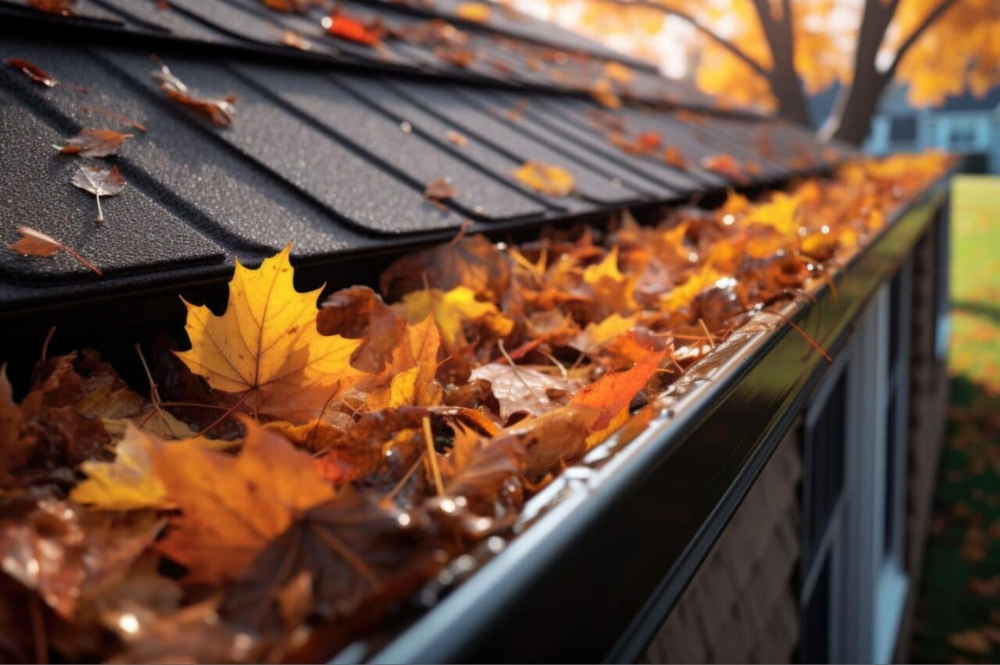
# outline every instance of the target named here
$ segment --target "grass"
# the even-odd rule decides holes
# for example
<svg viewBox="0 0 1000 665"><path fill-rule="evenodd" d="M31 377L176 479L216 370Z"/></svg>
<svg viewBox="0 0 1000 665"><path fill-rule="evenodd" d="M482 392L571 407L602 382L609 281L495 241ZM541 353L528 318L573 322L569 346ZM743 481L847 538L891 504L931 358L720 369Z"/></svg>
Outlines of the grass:
<svg viewBox="0 0 1000 665"><path fill-rule="evenodd" d="M953 180L951 208L952 239L951 266L952 330L949 354L951 386L947 443L943 458L943 468L935 500L935 511L919 592L918 623L911 656L918 662L996 662L1000 656L1000 589L983 588L982 582L1000 578L1000 177L960 176Z"/></svg>

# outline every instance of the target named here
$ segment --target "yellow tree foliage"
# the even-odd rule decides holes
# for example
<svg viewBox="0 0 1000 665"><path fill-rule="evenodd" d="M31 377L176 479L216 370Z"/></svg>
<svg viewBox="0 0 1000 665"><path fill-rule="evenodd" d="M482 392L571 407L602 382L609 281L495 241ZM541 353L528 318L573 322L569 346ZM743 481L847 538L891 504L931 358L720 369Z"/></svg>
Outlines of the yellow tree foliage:
<svg viewBox="0 0 1000 665"><path fill-rule="evenodd" d="M891 80L909 86L909 102L918 106L941 104L946 97L970 92L980 97L1000 82L1000 4L995 0L627 0L505 0L510 4L557 21L635 56L657 62L669 75L690 77L701 91L714 96L723 105L749 106L768 111L776 109L795 121L807 120L805 93L817 94L839 83L843 89L842 115L859 115L860 119L836 117L832 127L840 138L857 142L864 138L877 99ZM856 82L860 88L852 101L851 88Z"/></svg>

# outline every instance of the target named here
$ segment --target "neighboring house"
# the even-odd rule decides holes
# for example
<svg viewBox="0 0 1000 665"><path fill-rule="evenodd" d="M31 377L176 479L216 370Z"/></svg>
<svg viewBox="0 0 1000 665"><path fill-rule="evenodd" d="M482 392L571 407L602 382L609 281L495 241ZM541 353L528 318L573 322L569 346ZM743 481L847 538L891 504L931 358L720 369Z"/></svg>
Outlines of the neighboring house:
<svg viewBox="0 0 1000 665"><path fill-rule="evenodd" d="M899 87L889 92L872 123L872 130L865 147L872 154L939 148L969 156L968 170L983 173L1000 173L1000 87L995 88L981 99L968 94L950 98L940 107L929 109L915 109L906 102L906 89Z"/></svg>

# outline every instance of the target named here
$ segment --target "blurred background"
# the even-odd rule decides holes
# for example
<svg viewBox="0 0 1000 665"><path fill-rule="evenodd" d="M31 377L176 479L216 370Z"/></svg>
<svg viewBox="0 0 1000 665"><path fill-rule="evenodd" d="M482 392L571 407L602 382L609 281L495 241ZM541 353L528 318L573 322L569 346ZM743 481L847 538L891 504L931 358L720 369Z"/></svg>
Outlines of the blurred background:
<svg viewBox="0 0 1000 665"><path fill-rule="evenodd" d="M753 107L812 127L820 136L854 143L875 155L938 148L965 156L962 172L951 184L951 302L949 364L951 391L947 441L935 499L935 513L925 555L911 658L921 662L996 662L1000 657L1000 152L1000 0L504 0L507 5L575 31L658 66L667 77L689 80L724 104Z"/></svg>

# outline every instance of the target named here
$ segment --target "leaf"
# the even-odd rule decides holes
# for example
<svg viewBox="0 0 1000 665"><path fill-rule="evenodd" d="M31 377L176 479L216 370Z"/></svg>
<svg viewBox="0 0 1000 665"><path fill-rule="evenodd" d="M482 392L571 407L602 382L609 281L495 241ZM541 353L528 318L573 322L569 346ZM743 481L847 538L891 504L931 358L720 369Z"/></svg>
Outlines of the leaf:
<svg viewBox="0 0 1000 665"><path fill-rule="evenodd" d="M242 452L236 457L181 443L158 445L151 450L153 469L166 488L167 497L181 509L181 516L172 520L167 536L158 546L165 554L190 569L191 579L213 582L239 575L272 540L287 529L299 512L333 498L334 490L318 475L310 455L297 450L281 435L265 430L247 418L243 422L247 432Z"/></svg>
<svg viewBox="0 0 1000 665"><path fill-rule="evenodd" d="M221 127L229 127L235 120L235 109L236 97L230 94L220 98L204 98L195 96L189 92L188 87L177 77L170 70L165 64L154 57L154 62L159 66L159 70L154 70L151 75L159 84L162 91L171 99L200 113L205 116L215 125Z"/></svg>
<svg viewBox="0 0 1000 665"><path fill-rule="evenodd" d="M491 6L480 2L460 2L455 9L455 16L462 20L478 23L485 23L489 21L491 14Z"/></svg>
<svg viewBox="0 0 1000 665"><path fill-rule="evenodd" d="M124 189L125 183L124 179L120 174L117 166L112 166L109 170L105 170L96 165L92 166L82 165L71 178L71 184L82 190L92 194L96 197L98 213L96 220L99 225L104 220L101 204L101 196L116 196Z"/></svg>
<svg viewBox="0 0 1000 665"><path fill-rule="evenodd" d="M59 83L56 79L44 69L27 60L19 58L11 58L6 61L8 65L20 71L31 80L47 87L54 87Z"/></svg>
<svg viewBox="0 0 1000 665"><path fill-rule="evenodd" d="M676 168L683 170L689 170L690 166L689 161L677 147L673 146L666 146L662 154L662 158L665 163Z"/></svg>
<svg viewBox="0 0 1000 665"><path fill-rule="evenodd" d="M28 0L29 6L40 11L60 16L71 17L76 15L71 7L76 0Z"/></svg>
<svg viewBox="0 0 1000 665"><path fill-rule="evenodd" d="M68 140L65 146L53 146L63 154L78 154L83 157L95 158L104 157L116 154L124 140L132 138L133 134L125 134L106 128L98 129L84 128L77 136Z"/></svg>
<svg viewBox="0 0 1000 665"><path fill-rule="evenodd" d="M219 613L225 620L247 631L276 632L297 627L285 623L280 590L287 589L304 570L311 579L311 603L317 620L323 622L367 614L378 620L392 602L402 600L417 590L424 580L437 573L446 559L439 555L438 543L427 517L416 511L404 511L359 492L347 492L305 512L260 555L247 575L228 587Z"/></svg>
<svg viewBox="0 0 1000 665"><path fill-rule="evenodd" d="M168 509L175 506L167 497L165 484L152 472L150 452L156 443L147 435L129 423L126 427L125 436L116 447L116 458L114 462L84 462L79 469L86 474L87 479L74 488L69 497L71 501L104 510L123 511L150 509ZM184 442L175 445L191 445Z"/></svg>
<svg viewBox="0 0 1000 665"><path fill-rule="evenodd" d="M428 184L424 191L424 196L433 201L441 201L454 198L457 194L457 190L452 185L449 178L438 178Z"/></svg>
<svg viewBox="0 0 1000 665"><path fill-rule="evenodd" d="M634 74L631 68L621 63L614 61L607 61L603 68L604 75L611 80L624 85L631 83L634 77Z"/></svg>
<svg viewBox="0 0 1000 665"><path fill-rule="evenodd" d="M470 288L478 295L493 301L499 300L510 284L510 262L507 256L502 252L485 236L477 234L403 256L395 261L382 273L379 283L381 292L387 299L398 300L407 294L427 287L449 290L459 286Z"/></svg>
<svg viewBox="0 0 1000 665"><path fill-rule="evenodd" d="M567 196L574 191L575 181L572 175L561 167L547 164L537 161L528 161L510 174L519 182L534 190L550 196L559 198Z"/></svg>
<svg viewBox="0 0 1000 665"><path fill-rule="evenodd" d="M627 371L608 374L600 378L592 384L581 389L571 401L572 406L585 406L597 410L598 416L590 427L591 431L602 430L621 410L626 408L639 391L645 388L665 356L665 351L655 352L651 351L646 358Z"/></svg>
<svg viewBox="0 0 1000 665"><path fill-rule="evenodd" d="M378 20L365 22L349 16L336 8L328 16L323 18L322 25L326 33L337 38L374 48L381 46L386 31Z"/></svg>
<svg viewBox="0 0 1000 665"><path fill-rule="evenodd" d="M470 380L483 379L490 383L493 394L499 403L501 421L506 422L514 413L525 412L534 416L538 416L565 405L569 398L581 385L577 382L549 375L532 368L495 363L491 363L473 369Z"/></svg>
<svg viewBox="0 0 1000 665"><path fill-rule="evenodd" d="M96 591L122 576L129 566L153 541L162 525L150 513L96 515L84 513L81 508L59 501L47 499L39 502L31 512L17 519L0 522L0 568L25 586L38 592L46 603L65 619L73 618L84 595Z"/></svg>
<svg viewBox="0 0 1000 665"><path fill-rule="evenodd" d="M459 147L465 147L468 143L468 139L465 135L453 130L448 130L445 135L445 138L451 143Z"/></svg>
<svg viewBox="0 0 1000 665"><path fill-rule="evenodd" d="M49 257L60 251L64 251L81 264L99 276L103 276L102 271L75 251L53 238L34 229L22 226L16 230L22 235L20 240L10 245L10 249L25 256Z"/></svg>
<svg viewBox="0 0 1000 665"><path fill-rule="evenodd" d="M406 333L407 324L404 318L384 303L381 297L370 288L358 286L340 290L330 295L323 303L317 316L317 328L322 336L340 335L347 338L364 340L351 356L351 365L358 370L370 373L381 373Z"/></svg>
<svg viewBox="0 0 1000 665"><path fill-rule="evenodd" d="M991 642L982 631L975 629L970 629L965 631L948 634L948 644L959 651L979 655L988 655L992 650L992 646Z"/></svg>
<svg viewBox="0 0 1000 665"><path fill-rule="evenodd" d="M381 390L373 390L368 399L367 406L371 409L397 408L404 406L435 406L441 403L442 395L441 387L435 381L438 351L441 345L441 334L433 318L429 315L425 320L416 324L407 326L405 336L393 354L393 361L387 372L391 377L389 385Z"/></svg>
<svg viewBox="0 0 1000 665"><path fill-rule="evenodd" d="M748 181L737 159L728 153L721 153L708 156L702 159L701 166L707 170L720 174L739 184L744 184Z"/></svg>
<svg viewBox="0 0 1000 665"><path fill-rule="evenodd" d="M32 441L21 436L22 413L18 406L13 400L13 391L6 374L6 363L0 369L0 486L10 479L10 472L23 465L30 456L32 448Z"/></svg>
<svg viewBox="0 0 1000 665"><path fill-rule="evenodd" d="M312 49L312 43L307 39L293 30L289 29L284 29L281 34L281 43L285 46L298 50L307 51Z"/></svg>
<svg viewBox="0 0 1000 665"><path fill-rule="evenodd" d="M604 107L616 110L621 108L623 104L621 99L615 91L612 82L606 78L600 78L593 83L590 88L591 97Z"/></svg>
<svg viewBox="0 0 1000 665"><path fill-rule="evenodd" d="M256 413L266 413L279 417L318 415L330 398L346 390L365 374L348 364L360 341L337 336L321 336L317 329L316 299L323 288L304 293L297 292L294 287L289 245L278 255L264 260L259 269L247 269L237 259L225 315L216 316L205 306L195 306L185 302L187 313L186 329L192 348L177 354L192 372L205 378L213 389L240 396L246 408Z"/></svg>
<svg viewBox="0 0 1000 665"><path fill-rule="evenodd" d="M477 300L474 290L460 286L446 292L436 289L427 289L406 295L398 307L410 323L418 323L432 314L442 336L450 346L466 344L463 326L466 322L481 321L495 334L502 336L510 333L514 325L513 321L502 315L494 304Z"/></svg>

